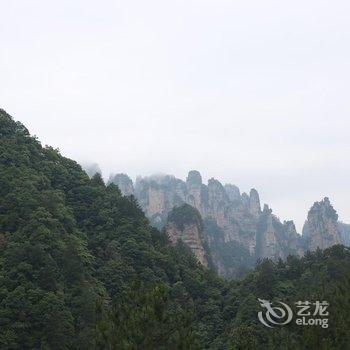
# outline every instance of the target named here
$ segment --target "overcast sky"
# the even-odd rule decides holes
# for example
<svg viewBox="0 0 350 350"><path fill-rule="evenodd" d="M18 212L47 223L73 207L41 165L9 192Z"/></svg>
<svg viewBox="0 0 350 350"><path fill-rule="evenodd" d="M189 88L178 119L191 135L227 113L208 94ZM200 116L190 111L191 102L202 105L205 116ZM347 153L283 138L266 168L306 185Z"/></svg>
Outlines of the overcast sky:
<svg viewBox="0 0 350 350"><path fill-rule="evenodd" d="M89 1L85 0L35 1L0 1L1 20L0 25L0 106L18 120L22 121L42 142L59 148L64 155L82 162L98 162L106 178L112 172L126 172L132 177L158 172L169 173L184 179L189 169L199 169L205 181L211 177L238 185L244 192L254 187L260 192L262 202L267 202L281 219L295 219L299 230L313 201L329 196L341 219L350 223L350 97L350 1L301 0L203 1L151 1Z"/></svg>

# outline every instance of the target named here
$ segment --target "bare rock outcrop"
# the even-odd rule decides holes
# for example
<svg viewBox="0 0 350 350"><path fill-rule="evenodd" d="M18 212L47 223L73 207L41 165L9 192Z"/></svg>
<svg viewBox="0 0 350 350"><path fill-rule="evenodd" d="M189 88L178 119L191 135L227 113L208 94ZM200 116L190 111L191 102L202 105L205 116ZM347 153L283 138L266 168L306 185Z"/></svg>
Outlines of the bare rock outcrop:
<svg viewBox="0 0 350 350"><path fill-rule="evenodd" d="M197 259L203 266L208 266L207 254L204 247L203 226L201 217L198 210L187 204L182 205L182 206L174 208L168 215L168 221L165 229L171 242L175 244L179 239L189 247Z"/></svg>
<svg viewBox="0 0 350 350"><path fill-rule="evenodd" d="M173 176L165 175L156 175L142 178L140 177L136 179L136 180L134 193L141 207L154 226L161 228L165 226L168 214L175 207L186 203L186 195L187 197L186 184Z"/></svg>
<svg viewBox="0 0 350 350"><path fill-rule="evenodd" d="M313 251L318 248L325 249L333 245L342 243L341 234L338 225L338 215L326 196L322 201L314 203L309 212L303 230L303 236L307 249Z"/></svg>
<svg viewBox="0 0 350 350"><path fill-rule="evenodd" d="M241 199L241 196L239 188L237 186L230 184L225 184L224 187L229 199L232 203L239 203Z"/></svg>
<svg viewBox="0 0 350 350"><path fill-rule="evenodd" d="M340 243L350 245L350 226L339 222L337 214L331 205L328 198L314 204L310 211L301 236L297 232L293 221L286 221L282 223L269 207L265 204L262 211L259 195L255 189L251 189L249 193L241 192L237 186L230 184L223 185L217 180L213 178L209 179L208 183L204 184L200 173L195 170L190 170L185 182L170 175L155 175L136 179L135 186L126 174L117 174L109 180L118 185L124 195L134 194L152 225L161 228L165 227L172 242L180 239L191 248L199 261L205 265L209 262L204 257L203 241L207 243L210 253L211 261L222 276L238 276L246 268L252 266L259 258L283 259L292 254L303 255L307 249L314 250L318 248L324 249L332 245ZM168 217L175 209L185 207L190 214L192 208L198 214L203 226L199 227L192 211L192 221L183 226L179 226L179 222L169 221Z"/></svg>
<svg viewBox="0 0 350 350"><path fill-rule="evenodd" d="M250 214L256 218L257 218L260 216L261 212L260 200L258 192L255 189L251 189L249 199L249 208Z"/></svg>
<svg viewBox="0 0 350 350"><path fill-rule="evenodd" d="M267 257L272 258L286 257L292 251L298 251L300 236L296 233L294 225L283 225L267 206L262 212L258 193L254 188L248 193L241 193L237 186L230 184L222 185L218 180L211 178L206 186L203 182L201 175L198 171L193 170L188 173L186 182L169 175L163 175L140 178L136 180L134 193L142 208L153 225L160 228L167 225L167 217L174 207L178 207L187 203L198 211L204 223L204 234L212 256L213 262L220 274L227 276L236 274L237 270L230 262L234 262L238 267L246 263L249 267L259 258ZM177 232L168 222L167 230ZM216 236L211 233L221 231Z"/></svg>
<svg viewBox="0 0 350 350"><path fill-rule="evenodd" d="M350 247L350 224L346 224L342 222L338 222L338 229L340 234L341 240L343 245Z"/></svg>
<svg viewBox="0 0 350 350"><path fill-rule="evenodd" d="M108 183L113 183L118 186L122 194L126 196L129 196L134 194L133 182L129 176L125 174L121 173L113 175L111 175L109 179Z"/></svg>

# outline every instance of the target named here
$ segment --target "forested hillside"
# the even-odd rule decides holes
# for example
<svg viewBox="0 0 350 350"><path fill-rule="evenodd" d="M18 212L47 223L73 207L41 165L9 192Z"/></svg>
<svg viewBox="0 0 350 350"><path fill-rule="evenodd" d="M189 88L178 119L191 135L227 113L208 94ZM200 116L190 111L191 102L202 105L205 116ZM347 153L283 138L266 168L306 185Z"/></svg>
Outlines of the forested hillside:
<svg viewBox="0 0 350 350"><path fill-rule="evenodd" d="M217 334L221 325L211 319L211 312L220 310L222 283L214 274L200 266L185 246L170 247L166 235L152 228L134 200L123 197L115 185L105 186L99 174L90 180L77 163L61 156L58 151L49 147L43 148L37 140L31 136L22 124L15 122L2 110L0 116L0 235L1 263L0 282L0 349L102 349L157 348L168 349L189 348L195 344L202 346Z"/></svg>
<svg viewBox="0 0 350 350"><path fill-rule="evenodd" d="M302 258L290 257L284 262L261 261L256 268L242 280L229 282L219 278L215 272L200 265L187 247L180 242L176 246L171 245L165 233L151 227L134 199L122 196L116 185L105 185L99 174L90 179L77 163L60 155L58 151L48 147L43 148L21 123L15 121L4 111L0 109L0 349L225 349L346 349L350 341L350 254L348 248L335 246L323 252L317 251ZM301 300L328 300L330 304L329 328L303 327L292 324L271 329L259 323L257 313L260 309L258 298L279 300L291 303Z"/></svg>

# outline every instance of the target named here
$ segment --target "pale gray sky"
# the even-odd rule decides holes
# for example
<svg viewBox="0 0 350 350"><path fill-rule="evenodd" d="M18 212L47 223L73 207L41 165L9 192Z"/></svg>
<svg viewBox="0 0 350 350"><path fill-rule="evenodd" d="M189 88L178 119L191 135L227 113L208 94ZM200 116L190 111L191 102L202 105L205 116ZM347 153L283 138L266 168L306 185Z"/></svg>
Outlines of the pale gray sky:
<svg viewBox="0 0 350 350"><path fill-rule="evenodd" d="M59 148L64 155L80 161L98 162L107 178L109 172L127 172L131 177L159 172L170 173L184 179L189 169L200 170L205 180L212 176L224 182L236 183L243 191L255 186L264 202L268 202L280 219L294 219L300 228L312 203L328 195L343 221L350 222L350 189L349 184L350 162L350 104L349 93L350 71L350 1L329 1L315 0L187 1L102 1L72 0L48 1L0 1L1 20L0 25L0 106L26 125L42 142Z"/></svg>

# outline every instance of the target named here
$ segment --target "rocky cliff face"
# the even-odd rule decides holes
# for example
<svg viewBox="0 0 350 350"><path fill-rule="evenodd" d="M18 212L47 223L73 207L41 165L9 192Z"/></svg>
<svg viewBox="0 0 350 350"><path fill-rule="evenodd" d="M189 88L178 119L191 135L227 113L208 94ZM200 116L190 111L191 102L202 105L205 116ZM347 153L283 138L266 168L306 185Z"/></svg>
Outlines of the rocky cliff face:
<svg viewBox="0 0 350 350"><path fill-rule="evenodd" d="M133 182L128 175L122 173L114 175L111 175L108 181L108 183L113 183L118 186L122 194L126 196L129 196L134 194Z"/></svg>
<svg viewBox="0 0 350 350"><path fill-rule="evenodd" d="M209 246L213 260L221 275L229 276L237 274L239 270L244 270L247 266L251 266L258 258L268 257L273 258L284 258L290 253L294 253L300 250L300 237L296 232L293 222L282 224L277 217L273 215L271 210L266 207L262 212L258 193L254 188L248 193L241 193L237 186L230 184L223 185L217 180L213 178L209 180L207 184L203 184L202 177L198 171L193 170L189 172L185 182L172 176L154 176L137 179L133 191L141 206L153 225L159 228L164 227L167 223L167 217L174 207L178 207L184 204L188 204L197 210L203 219L204 225L203 235ZM111 180L125 193L125 181L119 176ZM172 224L168 223L167 228L168 232L180 234ZM194 228L186 228L190 238L196 235L188 231ZM128 181L127 191L131 190L130 182ZM214 230L217 234L213 234Z"/></svg>
<svg viewBox="0 0 350 350"><path fill-rule="evenodd" d="M208 260L207 256L208 252L205 249L205 241L203 235L203 226L201 216L197 210L188 204L183 205L175 208L169 213L166 227L165 228L171 242L175 243L180 240L184 242L192 251L199 262L204 266L208 266Z"/></svg>
<svg viewBox="0 0 350 350"><path fill-rule="evenodd" d="M348 246L350 246L350 226L349 224L341 223L343 222L338 222L338 228L340 235L341 240L343 245Z"/></svg>
<svg viewBox="0 0 350 350"><path fill-rule="evenodd" d="M175 178L176 177L165 175L167 176L153 176L142 178L140 177L136 179L134 194L145 213L155 227L160 228L164 227L166 223L167 217L171 210L175 207L186 203L185 193L186 195L186 184L182 181Z"/></svg>
<svg viewBox="0 0 350 350"><path fill-rule="evenodd" d="M259 257L267 257L275 259L281 258L282 260L291 254L303 255L303 248L301 238L297 232L293 221L286 221L282 224L276 216L272 214L272 210L266 204L262 213L259 217L257 244L257 250L256 255Z"/></svg>
<svg viewBox="0 0 350 350"><path fill-rule="evenodd" d="M303 237L307 249L312 251L318 249L316 248L325 249L336 244L342 244L341 234L338 225L338 216L327 197L320 202L315 202L308 214L308 218L304 225L303 232Z"/></svg>
<svg viewBox="0 0 350 350"><path fill-rule="evenodd" d="M217 180L212 178L204 185L199 171L189 171L186 182L169 175L160 176L139 177L134 185L129 177L124 174L117 174L109 180L118 185L124 195L134 194L152 224L159 228L165 227L172 241L176 241L178 237L189 245L197 257L203 264L207 263L203 257L203 243L207 244L209 249L212 261L220 274L227 277L241 275L260 258L284 259L290 254L302 255L307 250L323 249L338 243L350 245L350 226L338 222L338 216L327 198L320 202L316 202L310 210L307 221L303 230L303 238L298 234L292 221L281 222L272 212L270 208L265 204L262 211L259 195L255 189L251 189L249 193L241 193L237 186L230 184L223 185ZM203 222L203 229L201 233L193 222L180 229L171 221L167 221L168 216L175 207L181 207L184 203L196 209Z"/></svg>

